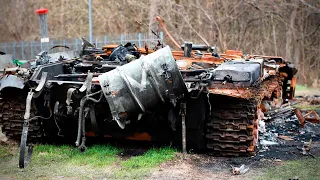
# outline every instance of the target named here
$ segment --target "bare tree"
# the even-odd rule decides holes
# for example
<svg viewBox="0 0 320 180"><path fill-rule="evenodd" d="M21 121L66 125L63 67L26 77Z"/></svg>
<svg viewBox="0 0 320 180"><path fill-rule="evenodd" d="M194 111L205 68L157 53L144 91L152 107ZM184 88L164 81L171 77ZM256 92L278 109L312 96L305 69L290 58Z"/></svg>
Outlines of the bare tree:
<svg viewBox="0 0 320 180"><path fill-rule="evenodd" d="M298 82L310 85L320 83L320 59L320 0L288 0L284 1L274 0L263 1L251 0L163 0L93 0L93 35L117 34L135 32L151 32L149 30L162 31L155 20L156 15L160 15L174 38L181 44L185 41L191 41L195 43L206 43L217 46L222 52L228 49L242 50L244 53L265 54L282 56L291 61L299 68L298 77ZM66 38L88 36L88 0L62 0L58 1L46 0L0 0L0 24L0 42L31 40L39 40L39 18L35 12L37 8L45 7L49 9L48 20L50 38ZM173 45L167 37L165 43ZM141 24L136 23L138 20Z"/></svg>

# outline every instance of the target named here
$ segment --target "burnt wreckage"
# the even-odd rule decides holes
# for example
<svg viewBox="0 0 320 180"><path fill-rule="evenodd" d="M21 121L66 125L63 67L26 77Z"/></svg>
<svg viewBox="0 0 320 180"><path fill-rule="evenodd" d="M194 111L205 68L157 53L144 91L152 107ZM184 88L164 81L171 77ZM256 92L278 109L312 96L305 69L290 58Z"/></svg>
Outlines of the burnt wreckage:
<svg viewBox="0 0 320 180"><path fill-rule="evenodd" d="M3 127L3 132L9 137L15 139L21 139L21 147L25 148L26 142L49 142L62 140L72 142L84 152L85 148L86 137L92 136L120 138L151 141L182 141L183 149L190 148L205 150L210 154L219 155L253 155L258 139L258 123L270 106L278 106L283 102L293 98L295 83L294 75L297 70L289 63L285 61L280 57L253 55L244 55L238 51L228 51L224 54L215 53L213 47L187 43L181 47L183 51L171 51L168 46L155 50L144 48L138 48L133 44L115 46L111 45L98 49L84 40L84 45L79 57L65 58L61 56L55 59L46 54L39 58L28 68L19 67L5 74L5 78L11 77L20 78L22 85L17 88L11 87L2 89L1 112L1 123ZM24 167L24 161L23 157L19 167ZM19 155L24 157L24 148Z"/></svg>

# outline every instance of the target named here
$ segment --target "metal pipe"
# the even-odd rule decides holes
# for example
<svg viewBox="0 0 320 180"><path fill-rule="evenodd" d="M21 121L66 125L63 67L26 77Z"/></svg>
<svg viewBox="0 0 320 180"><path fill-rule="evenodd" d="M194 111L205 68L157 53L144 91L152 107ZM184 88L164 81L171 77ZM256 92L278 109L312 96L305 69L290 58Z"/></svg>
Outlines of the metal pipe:
<svg viewBox="0 0 320 180"><path fill-rule="evenodd" d="M53 77L58 78L65 78L80 77L87 77L88 74L60 74L56 76ZM97 77L103 73L94 73L93 76L96 77Z"/></svg>
<svg viewBox="0 0 320 180"><path fill-rule="evenodd" d="M181 103L180 104L180 114L182 121L182 151L184 154L187 153L186 148L186 125L185 121L186 111L186 104L187 103L183 102Z"/></svg>
<svg viewBox="0 0 320 180"><path fill-rule="evenodd" d="M78 128L77 139L75 143L76 146L78 147L80 144L81 132L82 128L82 124L84 113L83 115L84 111L83 113L84 106L87 100L87 97L85 96L81 99L80 104L79 113L78 124Z"/></svg>
<svg viewBox="0 0 320 180"><path fill-rule="evenodd" d="M182 152L185 153L186 153L186 126L185 121L185 117L183 114L182 121L182 139L183 137L182 142Z"/></svg>
<svg viewBox="0 0 320 180"><path fill-rule="evenodd" d="M78 126L77 139L75 143L77 147L80 145L81 133L82 131L83 138L82 136L82 140L81 147L79 148L85 148L85 131L84 108L85 103L86 105L87 100L90 100L96 103L102 100L103 94L101 90L96 92L85 96L81 99L80 104L78 120ZM98 94L101 93L99 100L97 100L90 97ZM86 149L81 149L83 151Z"/></svg>
<svg viewBox="0 0 320 180"><path fill-rule="evenodd" d="M89 6L89 38L91 45L93 41L92 34L92 0L89 0L88 4Z"/></svg>
<svg viewBox="0 0 320 180"><path fill-rule="evenodd" d="M180 70L181 73L197 73L206 72L210 70L211 69L196 69L194 70Z"/></svg>
<svg viewBox="0 0 320 180"><path fill-rule="evenodd" d="M159 21L161 26L167 35L178 49L181 49L181 47L175 40L168 31L165 26L163 21L161 17L157 16L156 19L157 20Z"/></svg>
<svg viewBox="0 0 320 180"><path fill-rule="evenodd" d="M190 42L185 42L184 51L184 57L191 57L192 43Z"/></svg>

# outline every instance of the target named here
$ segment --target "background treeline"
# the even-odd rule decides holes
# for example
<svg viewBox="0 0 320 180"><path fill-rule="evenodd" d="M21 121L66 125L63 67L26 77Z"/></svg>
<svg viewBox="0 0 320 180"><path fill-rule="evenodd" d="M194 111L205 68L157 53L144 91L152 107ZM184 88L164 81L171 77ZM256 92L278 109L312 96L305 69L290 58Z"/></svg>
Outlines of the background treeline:
<svg viewBox="0 0 320 180"><path fill-rule="evenodd" d="M162 31L155 18L158 14L163 18L168 29L180 44L187 40L196 43L202 43L197 34L201 35L211 44L218 47L221 52L230 49L241 50L246 53L273 55L282 56L295 64L299 68L298 83L320 87L320 0L92 0L93 10L93 35L117 34L135 32L150 32L150 29ZM88 0L0 0L0 42L6 42L39 39L39 19L34 10L43 7L49 8L48 20L50 38L68 38L88 36ZM167 44L171 45L169 38L165 38ZM147 25L140 25L135 21L140 21Z"/></svg>

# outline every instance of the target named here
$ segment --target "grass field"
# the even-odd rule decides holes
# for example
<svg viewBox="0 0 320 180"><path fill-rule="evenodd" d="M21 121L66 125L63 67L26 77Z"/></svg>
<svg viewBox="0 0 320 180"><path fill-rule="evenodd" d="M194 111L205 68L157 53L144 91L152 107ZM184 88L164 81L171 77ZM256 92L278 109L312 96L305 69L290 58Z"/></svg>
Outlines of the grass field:
<svg viewBox="0 0 320 180"><path fill-rule="evenodd" d="M296 85L296 90L295 95L298 96L303 96L316 95L320 96L320 89L310 88L306 86L300 85ZM308 103L310 102L301 102L293 106L296 106L294 107L304 110L320 110L320 105L318 104L314 104L312 105Z"/></svg>
<svg viewBox="0 0 320 180"><path fill-rule="evenodd" d="M294 179L296 178L302 180L319 180L320 178L320 170L319 172L318 168L320 165L320 156L315 158L302 160L298 160L285 162L285 164L281 166L271 167L265 170L265 172L262 176L253 178L255 180L275 180Z"/></svg>
<svg viewBox="0 0 320 180"><path fill-rule="evenodd" d="M302 85L297 84L296 86L295 95L298 96L314 95L320 95L320 89L312 88Z"/></svg>
<svg viewBox="0 0 320 180"><path fill-rule="evenodd" d="M158 148L149 148L143 155L128 157L124 158L118 155L123 150L110 145L95 145L91 147L84 153L79 152L76 148L69 146L37 145L35 147L31 162L26 169L18 169L18 149L7 146L0 146L0 179L6 178L23 179L106 179L140 179L148 175L152 169L157 167L160 164L175 157L176 150L168 147Z"/></svg>
<svg viewBox="0 0 320 180"><path fill-rule="evenodd" d="M17 146L11 146L5 145L0 147L0 179L143 179L147 178L152 172L157 171L157 167L161 164L169 160L175 159L177 150L169 147L157 148L151 148L147 150L143 154L136 156L121 156L122 149L109 145L95 145L91 147L84 153L80 153L75 147L67 146L39 145L35 147L31 162L27 168L23 169L18 169L18 150ZM250 171L255 171L256 176L245 176L245 179L261 180L278 179L289 179L295 178L312 180L320 178L320 171L316 170L319 167L320 157L290 161L283 161L283 165L270 167L268 166L256 169L250 169ZM230 178L230 172L222 171L221 177L225 176ZM242 175L233 177L233 179L242 179ZM212 176L216 177L214 171Z"/></svg>

